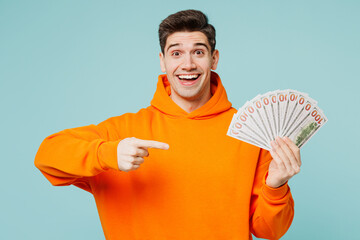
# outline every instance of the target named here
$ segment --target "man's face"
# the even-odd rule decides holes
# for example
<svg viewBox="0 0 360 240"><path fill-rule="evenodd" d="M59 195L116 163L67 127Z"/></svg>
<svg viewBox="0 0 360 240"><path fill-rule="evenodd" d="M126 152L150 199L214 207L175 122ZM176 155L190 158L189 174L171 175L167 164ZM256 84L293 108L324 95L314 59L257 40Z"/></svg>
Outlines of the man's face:
<svg viewBox="0 0 360 240"><path fill-rule="evenodd" d="M204 98L208 97L210 93L210 79L211 71L216 69L219 57L218 49L211 54L211 48L208 42L206 35L198 31L194 32L176 32L168 36L164 50L164 54L160 52L160 59L161 71L166 72L171 88L171 97L184 102L200 101Z"/></svg>

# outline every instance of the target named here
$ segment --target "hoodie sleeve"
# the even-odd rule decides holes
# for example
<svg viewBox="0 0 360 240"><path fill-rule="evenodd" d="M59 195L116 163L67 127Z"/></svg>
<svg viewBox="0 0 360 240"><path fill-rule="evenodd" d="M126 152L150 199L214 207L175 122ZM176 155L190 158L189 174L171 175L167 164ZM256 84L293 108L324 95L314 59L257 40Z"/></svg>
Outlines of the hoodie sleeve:
<svg viewBox="0 0 360 240"><path fill-rule="evenodd" d="M73 184L88 191L91 191L87 179L109 169L114 169L118 170L117 161L117 146L120 140L110 141L110 132L115 132L110 130L113 126L106 121L97 125L92 125L64 130L49 136L42 142L35 157L35 165L51 183L56 186L61 186Z"/></svg>
<svg viewBox="0 0 360 240"><path fill-rule="evenodd" d="M265 183L270 162L271 162L272 158L269 152L261 149L260 154L260 158L258 162L258 166L256 172L251 200L250 217L250 225L251 231L256 237L269 239L273 240L278 239L286 233L290 226L294 215L294 202L289 187L287 183L278 188L270 188Z"/></svg>

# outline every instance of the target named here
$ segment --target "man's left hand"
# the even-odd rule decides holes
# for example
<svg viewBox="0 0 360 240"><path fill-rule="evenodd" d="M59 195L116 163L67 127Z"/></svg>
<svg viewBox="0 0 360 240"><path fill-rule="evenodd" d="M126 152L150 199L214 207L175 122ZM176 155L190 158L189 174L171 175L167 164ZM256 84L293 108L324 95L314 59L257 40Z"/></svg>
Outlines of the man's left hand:
<svg viewBox="0 0 360 240"><path fill-rule="evenodd" d="M271 148L270 153L273 158L271 162L269 167L268 176L266 180L266 184L270 187L275 188L279 187L285 184L289 179L295 175L300 172L301 161L300 152L299 148L287 137L282 138L276 137L275 141L271 141L272 150Z"/></svg>

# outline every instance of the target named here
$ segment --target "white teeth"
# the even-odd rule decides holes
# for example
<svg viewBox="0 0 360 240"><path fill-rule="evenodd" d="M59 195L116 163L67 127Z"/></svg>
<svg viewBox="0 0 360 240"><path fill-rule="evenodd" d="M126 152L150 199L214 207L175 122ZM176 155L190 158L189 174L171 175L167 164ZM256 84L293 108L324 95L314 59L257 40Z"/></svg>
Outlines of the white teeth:
<svg viewBox="0 0 360 240"><path fill-rule="evenodd" d="M181 79L194 79L198 77L200 75L179 75L178 77Z"/></svg>

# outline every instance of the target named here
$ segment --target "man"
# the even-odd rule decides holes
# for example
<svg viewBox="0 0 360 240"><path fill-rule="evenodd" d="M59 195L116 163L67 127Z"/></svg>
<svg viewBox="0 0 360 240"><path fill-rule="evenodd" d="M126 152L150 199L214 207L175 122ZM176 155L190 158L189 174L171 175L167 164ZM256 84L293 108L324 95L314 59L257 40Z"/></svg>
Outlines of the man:
<svg viewBox="0 0 360 240"><path fill-rule="evenodd" d="M219 51L215 49L215 28L207 22L207 18L201 11L187 10L170 15L160 24L159 33L161 50L160 57L161 70L167 73L159 76L156 92L150 106L134 114L130 113L108 119L100 124L65 130L47 137L41 145L35 159L35 164L53 185L75 185L90 192L94 195L106 239L183 239L251 239L251 233L261 238L278 239L288 230L293 217L293 202L287 181L300 170L300 150L288 139L277 138L273 143L271 153L247 143L226 136L227 129L236 110L232 108L220 79L215 72L219 58Z"/></svg>

